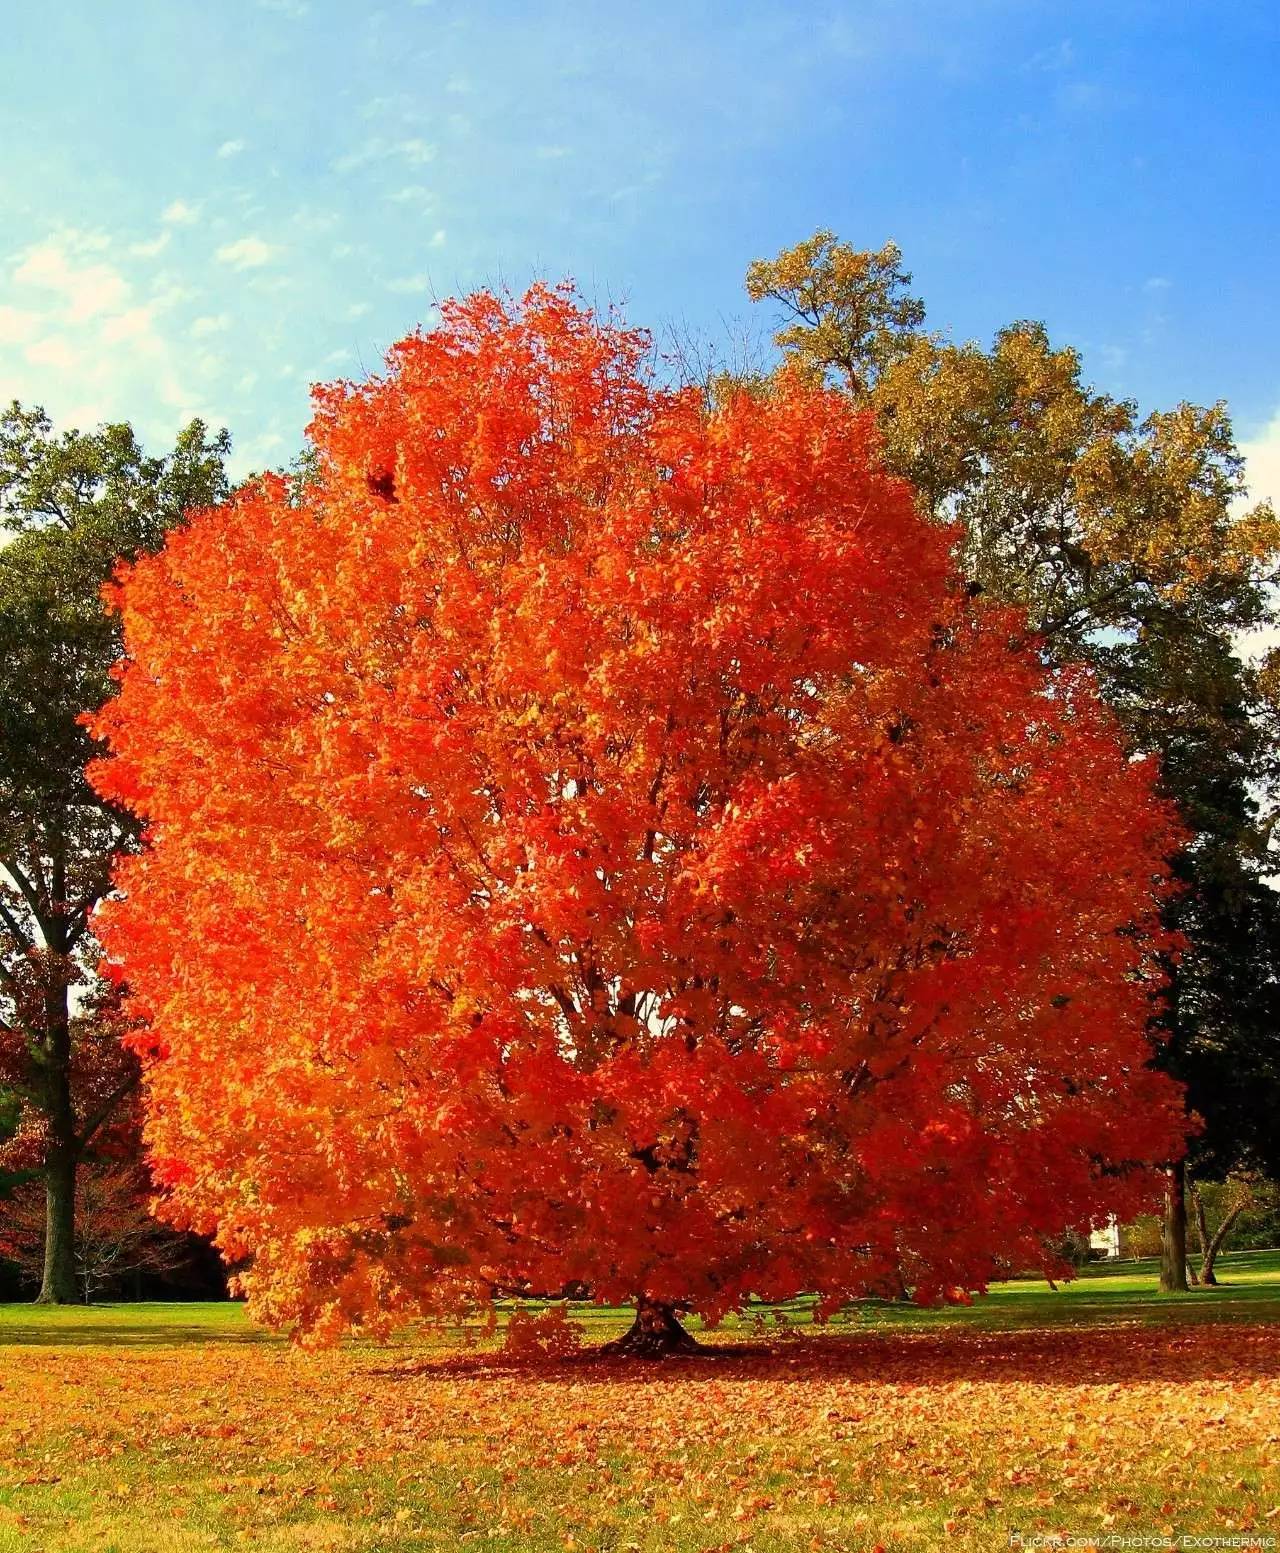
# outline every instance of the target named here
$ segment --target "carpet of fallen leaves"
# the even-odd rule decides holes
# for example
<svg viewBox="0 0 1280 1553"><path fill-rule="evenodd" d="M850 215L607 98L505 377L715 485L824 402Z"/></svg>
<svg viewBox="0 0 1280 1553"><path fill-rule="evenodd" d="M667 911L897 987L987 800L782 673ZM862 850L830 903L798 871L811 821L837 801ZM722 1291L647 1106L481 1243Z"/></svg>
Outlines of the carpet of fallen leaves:
<svg viewBox="0 0 1280 1553"><path fill-rule="evenodd" d="M990 1549L1008 1547L1010 1530L1097 1539L1213 1534L1223 1546L1280 1546L1280 1330L1273 1326L814 1336L707 1358L651 1364L577 1359L528 1365L465 1350L351 1349L308 1355L276 1343L6 1348L0 1373L0 1551L171 1553L218 1547L324 1550L447 1548L665 1553L668 1549L756 1550Z"/></svg>

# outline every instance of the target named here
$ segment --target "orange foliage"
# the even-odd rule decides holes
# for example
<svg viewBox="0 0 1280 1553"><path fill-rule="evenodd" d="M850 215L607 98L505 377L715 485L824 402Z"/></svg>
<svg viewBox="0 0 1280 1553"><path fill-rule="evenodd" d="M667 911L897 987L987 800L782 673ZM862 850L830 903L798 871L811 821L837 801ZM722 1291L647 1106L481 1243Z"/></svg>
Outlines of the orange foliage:
<svg viewBox="0 0 1280 1553"><path fill-rule="evenodd" d="M1146 1066L1169 828L1146 763L1128 761L1086 674L1049 673L1015 612L970 599L954 576L949 533L918 518L908 489L877 468L870 425L838 395L796 382L708 410L697 393L663 391L646 376L644 337L596 319L563 290L536 288L517 306L485 294L445 307L441 328L395 346L383 379L317 391L314 482L266 477L126 571L116 595L128 646L120 696L95 721L115 754L95 769L99 789L147 818L149 849L126 862L99 930L150 1022L150 1140L177 1219L254 1262L245 1282L260 1314L320 1332L472 1307L507 1291L676 1302L714 1320L746 1298L820 1290L827 1303L907 1285L924 1301L978 1289L1003 1265L1045 1263L1044 1236L1138 1203L1146 1163L1179 1150L1175 1089Z"/></svg>

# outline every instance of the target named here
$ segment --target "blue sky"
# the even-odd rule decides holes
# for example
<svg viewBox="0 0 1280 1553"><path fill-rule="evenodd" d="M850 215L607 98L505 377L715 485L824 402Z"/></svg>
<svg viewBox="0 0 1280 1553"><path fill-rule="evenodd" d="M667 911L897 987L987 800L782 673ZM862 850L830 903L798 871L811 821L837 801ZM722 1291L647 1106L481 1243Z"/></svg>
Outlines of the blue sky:
<svg viewBox="0 0 1280 1553"><path fill-rule="evenodd" d="M156 446L193 412L232 427L241 468L286 462L301 442L310 382L375 369L387 344L430 315L431 298L484 284L573 275L590 299L624 301L633 321L659 330L676 320L714 335L733 319L766 326L741 294L746 263L828 225L860 247L898 240L936 328L983 340L1011 318L1043 317L1055 338L1079 344L1096 383L1152 407L1184 398L1230 400L1258 488L1280 487L1280 314L1275 305L1280 8L1270 0L1205 4L1006 0L593 4L323 0L63 0L49 7L3 0L4 67L0 106L0 396L44 403L61 420L131 419Z"/></svg>

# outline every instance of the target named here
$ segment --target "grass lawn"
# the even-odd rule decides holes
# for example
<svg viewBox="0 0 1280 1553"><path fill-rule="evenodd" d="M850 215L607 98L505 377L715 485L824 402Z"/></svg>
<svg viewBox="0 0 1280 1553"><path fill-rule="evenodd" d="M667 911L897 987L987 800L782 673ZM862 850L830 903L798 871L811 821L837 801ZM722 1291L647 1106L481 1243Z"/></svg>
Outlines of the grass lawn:
<svg viewBox="0 0 1280 1553"><path fill-rule="evenodd" d="M721 1329L742 1351L723 1357L622 1365L583 1360L516 1366L462 1333L306 1355L250 1327L238 1305L140 1305L54 1310L0 1306L0 1553L178 1553L249 1546L264 1550L562 1550L661 1553L671 1550L990 1550L1054 1531L1082 1538L1217 1536L1221 1547L1280 1547L1280 1252L1225 1256L1220 1289L1162 1298L1150 1263L1100 1269L1056 1292L1039 1283L1013 1282L972 1307L932 1312L868 1303L825 1329L810 1328L803 1307L785 1312L796 1337L776 1337L771 1316ZM622 1329L618 1313L579 1312L593 1344Z"/></svg>

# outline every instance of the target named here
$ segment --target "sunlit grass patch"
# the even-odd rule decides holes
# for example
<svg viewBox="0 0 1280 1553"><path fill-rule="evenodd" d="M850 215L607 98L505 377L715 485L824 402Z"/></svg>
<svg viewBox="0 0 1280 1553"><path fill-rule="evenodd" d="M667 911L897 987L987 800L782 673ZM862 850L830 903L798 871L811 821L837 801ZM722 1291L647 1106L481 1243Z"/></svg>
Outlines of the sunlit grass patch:
<svg viewBox="0 0 1280 1553"><path fill-rule="evenodd" d="M763 1344L749 1320L721 1332L744 1345L739 1356L620 1365L584 1360L524 1367L458 1338L405 1336L385 1349L362 1343L310 1356L252 1331L238 1306L122 1306L97 1311L0 1310L0 1553L191 1553L248 1546L275 1553L387 1553L474 1547L495 1553L662 1553L714 1549L777 1553L1005 1547L1009 1530L1242 1536L1280 1533L1280 1326L1280 1256L1229 1257L1221 1290L1160 1301L1148 1268L1109 1270L1055 1294L1043 1286L1011 1285L968 1311L865 1306L826 1330ZM622 1329L626 1313L595 1311L585 1318L593 1344ZM803 1308L790 1309L791 1327L807 1334Z"/></svg>

